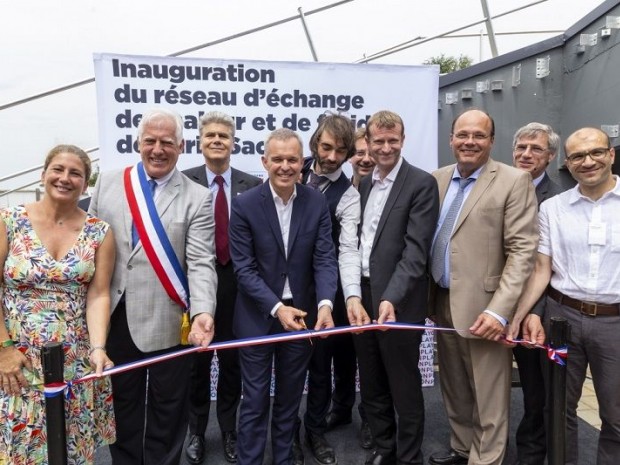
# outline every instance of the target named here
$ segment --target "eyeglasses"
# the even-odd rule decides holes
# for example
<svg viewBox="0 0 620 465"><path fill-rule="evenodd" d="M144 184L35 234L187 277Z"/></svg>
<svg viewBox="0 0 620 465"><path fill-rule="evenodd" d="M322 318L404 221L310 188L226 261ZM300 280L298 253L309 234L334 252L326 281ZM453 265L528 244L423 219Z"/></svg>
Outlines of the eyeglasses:
<svg viewBox="0 0 620 465"><path fill-rule="evenodd" d="M526 152L529 148L531 153L536 156L540 156L547 152L549 148L543 148L537 145L525 144L519 144L514 147L514 154L520 155Z"/></svg>
<svg viewBox="0 0 620 465"><path fill-rule="evenodd" d="M578 165L583 163L588 155L592 160L597 161L602 160L611 149L602 147L601 148L597 148L587 151L574 153L566 156L566 160L570 163L574 165Z"/></svg>
<svg viewBox="0 0 620 465"><path fill-rule="evenodd" d="M491 137L492 136L482 133L472 133L460 132L458 133L453 135L454 138L461 141L465 141L469 139L470 137L474 139L476 141L482 141L487 139Z"/></svg>

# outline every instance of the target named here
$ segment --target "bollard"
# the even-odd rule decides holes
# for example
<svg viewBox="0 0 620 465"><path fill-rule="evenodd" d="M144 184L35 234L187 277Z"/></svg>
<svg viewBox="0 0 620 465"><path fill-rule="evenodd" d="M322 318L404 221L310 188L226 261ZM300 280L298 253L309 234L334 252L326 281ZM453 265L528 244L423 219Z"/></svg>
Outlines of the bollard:
<svg viewBox="0 0 620 465"><path fill-rule="evenodd" d="M53 397L46 397L45 401L48 457L48 465L67 465L66 435L65 420L64 396L62 392ZM62 343L47 343L42 350L42 364L44 375L44 383L47 384L58 382L64 382L64 356Z"/></svg>
<svg viewBox="0 0 620 465"><path fill-rule="evenodd" d="M549 429L550 437L548 441L549 446L548 459L548 465L564 465L565 461L566 421L566 365L561 365L557 363L549 363L550 396L548 398L551 404L550 408ZM551 322L549 344L552 349L557 349L566 347L570 329L566 318L552 317ZM568 356L564 361L568 364Z"/></svg>

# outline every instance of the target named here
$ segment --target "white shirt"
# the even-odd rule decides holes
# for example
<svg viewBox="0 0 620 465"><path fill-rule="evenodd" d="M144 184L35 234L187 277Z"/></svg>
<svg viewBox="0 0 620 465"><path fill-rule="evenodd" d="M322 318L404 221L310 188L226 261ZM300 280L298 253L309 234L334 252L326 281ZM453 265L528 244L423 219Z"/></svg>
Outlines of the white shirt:
<svg viewBox="0 0 620 465"><path fill-rule="evenodd" d="M397 164L384 179L380 178L378 167L375 167L372 174L372 183L373 185L368 197L364 212L363 223L360 241L360 248L362 260L362 274L365 278L370 276L369 261L375 236L380 218L384 207L402 163L402 157L399 157Z"/></svg>
<svg viewBox="0 0 620 465"><path fill-rule="evenodd" d="M146 175L148 181L149 180L154 179L156 183L156 187L153 194L153 200L156 201L160 194L164 189L177 169L174 169L164 176L160 178L155 179L150 177L151 176Z"/></svg>
<svg viewBox="0 0 620 465"><path fill-rule="evenodd" d="M219 185L215 181L216 174L209 170L207 166L205 165L206 174L207 178L207 184L212 194L212 204L215 214L215 201L217 194L219 191ZM226 196L229 216L230 218L231 204L231 168L229 167L225 172L221 174L224 180L224 191Z"/></svg>
<svg viewBox="0 0 620 465"><path fill-rule="evenodd" d="M338 260L340 277L345 301L350 297L355 296L361 298L360 275L361 271L361 256L358 247L358 230L361 214L360 196L358 191L351 185L343 194L335 210L335 215L340 225ZM342 168L340 168L333 173L321 175L327 178L330 182L323 182L319 184L319 190L324 193L328 190L332 182L336 182L342 174ZM310 169L314 172L314 164Z"/></svg>
<svg viewBox="0 0 620 465"><path fill-rule="evenodd" d="M287 203L284 203L283 199L276 194L270 182L269 185L274 202L279 222L284 247L285 257L287 257L288 249L288 242L290 229L290 225L293 208L293 204L296 197L296 187L294 184L294 191ZM287 275L285 282L283 292L281 298L284 300L293 298L292 292L290 288L289 280ZM319 302L318 309L325 305L326 305L333 309L333 303L329 300L326 299ZM271 310L271 315L275 317L278 308L284 304L282 302L278 302Z"/></svg>
<svg viewBox="0 0 620 465"><path fill-rule="evenodd" d="M594 201L581 194L578 186L543 202L540 207L539 220L540 237L538 252L551 257L552 263L551 285L559 291L575 299L609 304L620 303L620 225L620 184L618 176L614 176L615 184L614 189L606 193L598 200Z"/></svg>

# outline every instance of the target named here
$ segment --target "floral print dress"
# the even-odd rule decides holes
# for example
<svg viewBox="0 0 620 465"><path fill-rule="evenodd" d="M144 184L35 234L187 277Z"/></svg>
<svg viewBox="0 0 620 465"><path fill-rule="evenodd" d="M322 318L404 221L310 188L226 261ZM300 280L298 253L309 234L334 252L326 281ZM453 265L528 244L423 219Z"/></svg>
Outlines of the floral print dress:
<svg viewBox="0 0 620 465"><path fill-rule="evenodd" d="M90 347L86 319L86 296L88 285L95 272L95 253L110 226L89 214L75 243L64 257L57 261L49 254L33 229L25 207L19 206L0 211L0 216L6 225L9 248L3 271L4 285L2 300L6 327L17 348L32 362L33 372L23 371L32 385L19 396L9 396L0 389L0 464L31 465L47 464L47 440L41 359L41 349L47 342L62 342L64 351L64 381L74 380L93 372L89 362ZM105 377L92 382L79 383L72 386L70 399L65 399L65 412L67 432L67 452L69 464L93 464L96 448L114 441L115 432L110 379Z"/></svg>

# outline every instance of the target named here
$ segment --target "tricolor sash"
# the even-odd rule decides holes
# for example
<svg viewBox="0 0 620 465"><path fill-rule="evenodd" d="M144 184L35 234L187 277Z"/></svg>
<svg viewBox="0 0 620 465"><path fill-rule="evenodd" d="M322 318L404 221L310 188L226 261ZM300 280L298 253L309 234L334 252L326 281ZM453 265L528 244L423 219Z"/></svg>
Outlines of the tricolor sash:
<svg viewBox="0 0 620 465"><path fill-rule="evenodd" d="M187 278L171 244L157 211L142 162L134 166L126 168L124 174L124 184L126 197L133 221L135 227L145 252L156 274L169 297L184 309L182 327L182 343L187 344L186 335L189 331L189 318L190 298Z"/></svg>

